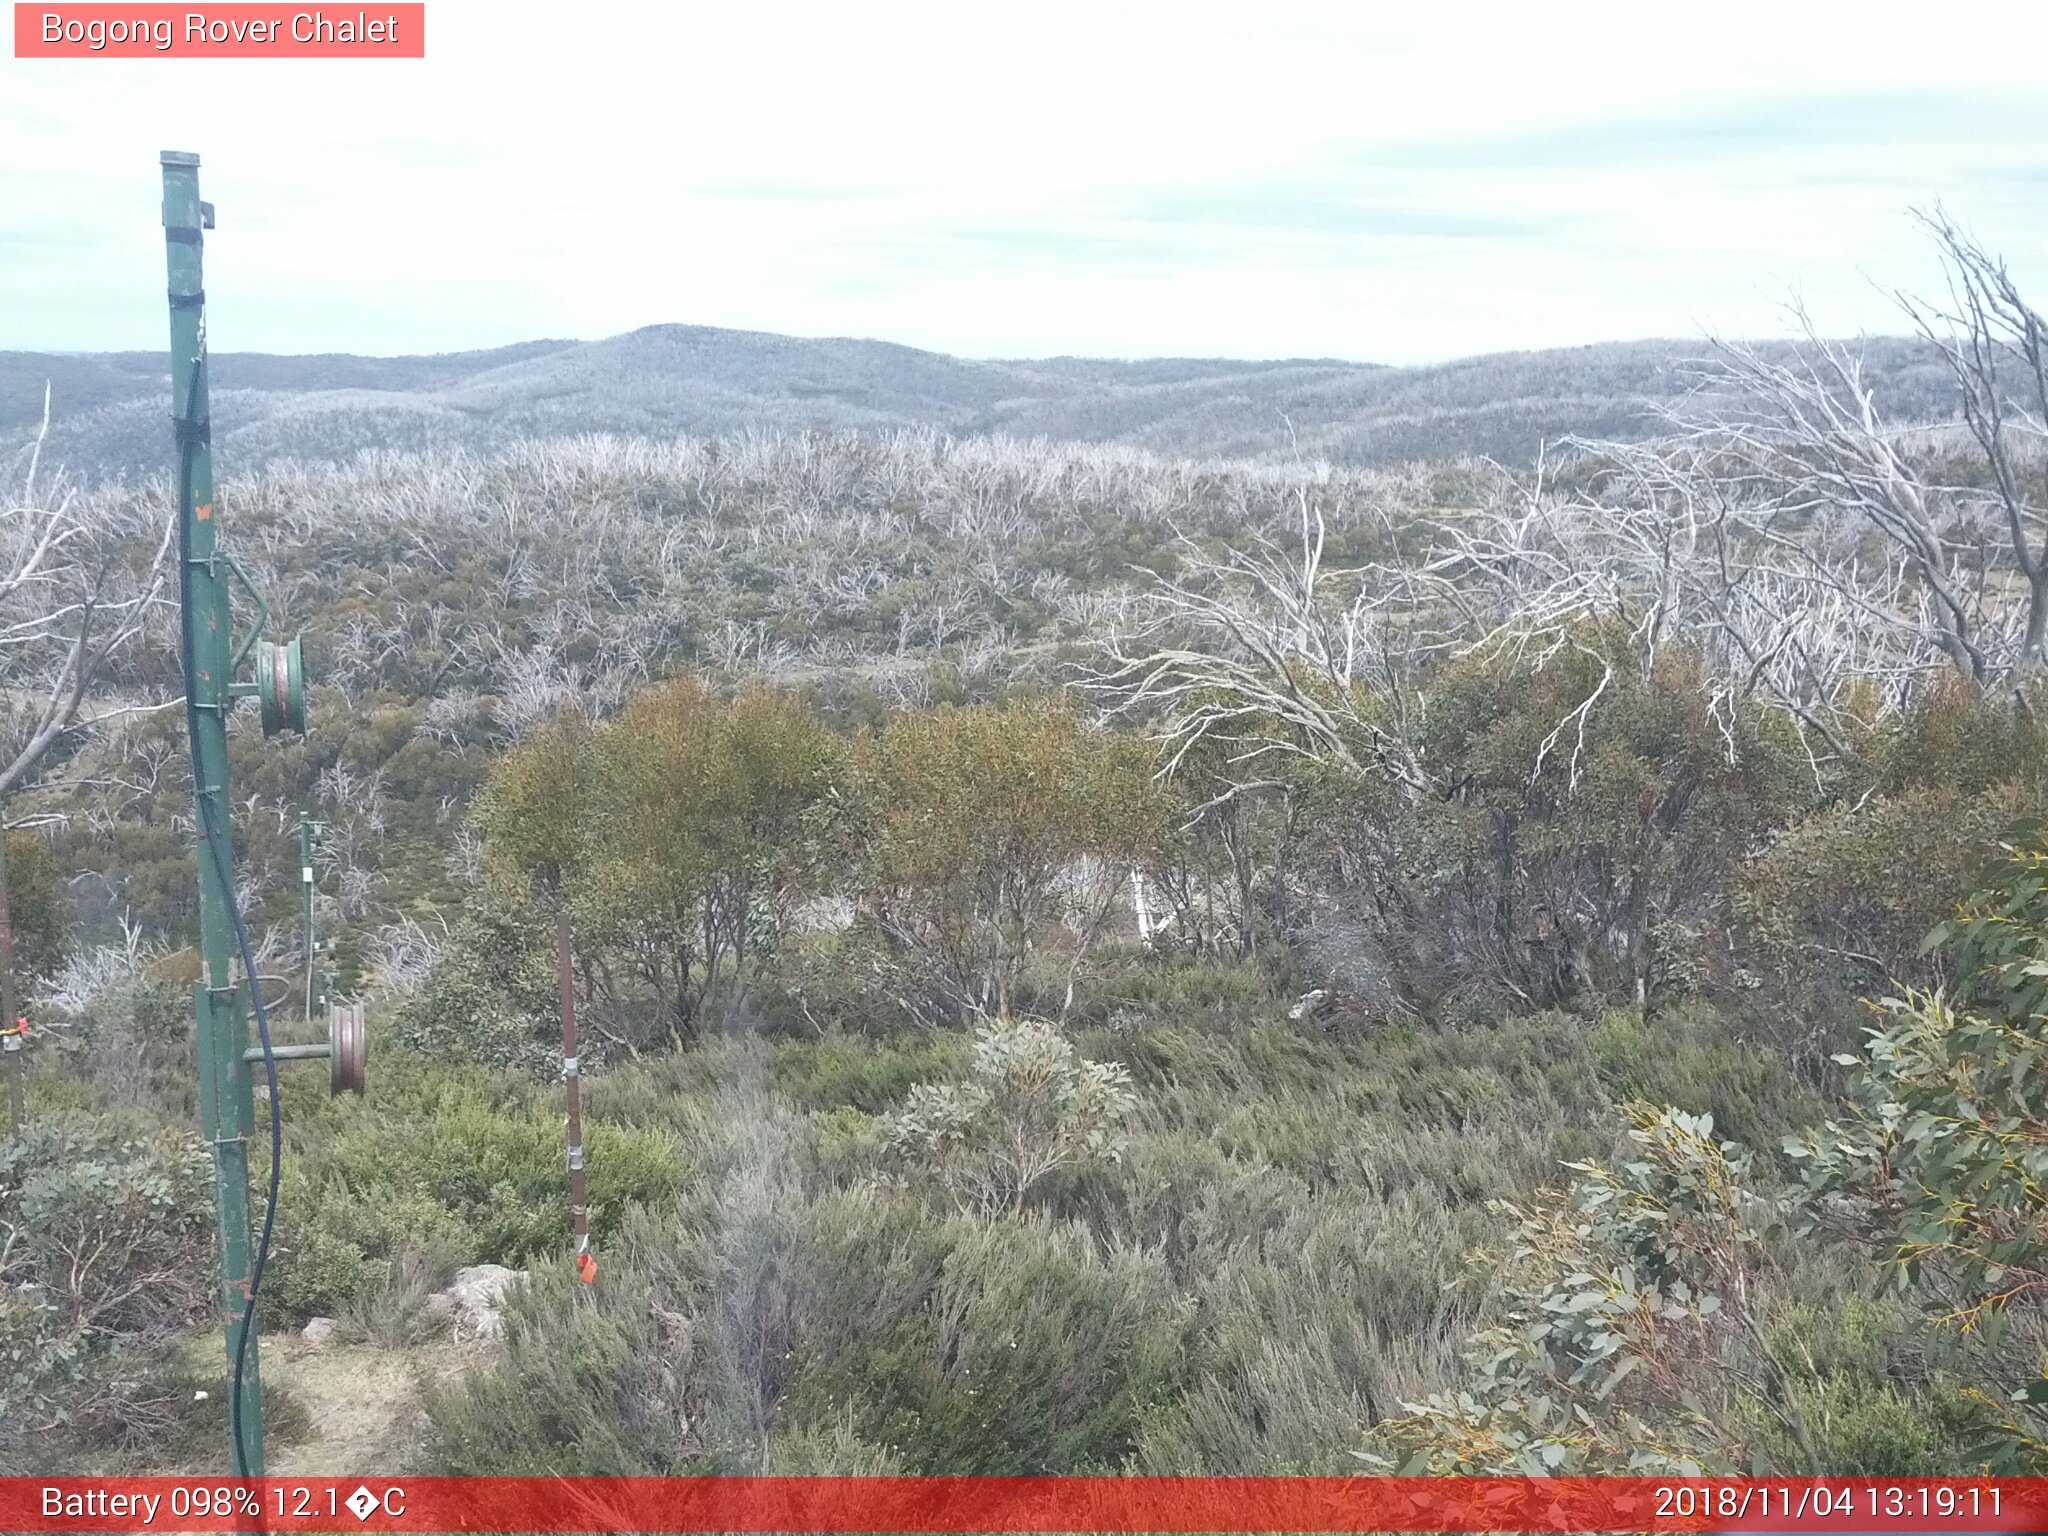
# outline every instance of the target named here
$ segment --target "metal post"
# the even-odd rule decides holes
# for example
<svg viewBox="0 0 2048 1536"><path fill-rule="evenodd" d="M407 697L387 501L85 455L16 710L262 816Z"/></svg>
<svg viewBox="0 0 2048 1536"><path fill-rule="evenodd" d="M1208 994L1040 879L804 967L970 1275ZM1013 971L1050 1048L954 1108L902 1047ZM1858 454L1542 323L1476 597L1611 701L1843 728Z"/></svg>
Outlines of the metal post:
<svg viewBox="0 0 2048 1536"><path fill-rule="evenodd" d="M586 1178L580 1102L580 1056L574 1008L573 961L571 919L565 909L557 914L558 991L563 1033L565 1097L565 1133L576 1265L579 1278L587 1284L594 1279L596 1268L590 1249Z"/></svg>
<svg viewBox="0 0 2048 1536"><path fill-rule="evenodd" d="M198 155L165 151L161 157L170 314L173 414L179 458L181 546L184 550L182 636L192 674L188 718L192 724L202 970L195 988L201 1131L213 1154L230 1367L232 1371L241 1318L250 1297L252 1256L249 1148L254 1120L246 1005L230 973L233 936L230 916L232 856L226 724L233 697L228 572L216 557L217 524L210 452L201 232L212 224L212 208L199 200ZM243 1442L233 1460L244 1475L263 1474L260 1372L252 1317L238 1406Z"/></svg>
<svg viewBox="0 0 2048 1536"><path fill-rule="evenodd" d="M304 906L305 984L305 1016L309 1022L314 1018L316 994L315 977L318 947L314 924L314 884L312 823L307 812L301 811L299 819L299 836L301 856L301 880Z"/></svg>
<svg viewBox="0 0 2048 1536"><path fill-rule="evenodd" d="M4 1055L7 1069L11 1133L16 1139L22 1135L26 1123L23 1042L17 1030L17 1000L11 908L8 887L8 834L4 812L4 799L0 799L0 1037L0 1055Z"/></svg>
<svg viewBox="0 0 2048 1536"><path fill-rule="evenodd" d="M10 1025L0 1032L0 1056L4 1056L7 1065L11 1134L17 1140L24 1133L26 1118L22 1035L17 1025Z"/></svg>

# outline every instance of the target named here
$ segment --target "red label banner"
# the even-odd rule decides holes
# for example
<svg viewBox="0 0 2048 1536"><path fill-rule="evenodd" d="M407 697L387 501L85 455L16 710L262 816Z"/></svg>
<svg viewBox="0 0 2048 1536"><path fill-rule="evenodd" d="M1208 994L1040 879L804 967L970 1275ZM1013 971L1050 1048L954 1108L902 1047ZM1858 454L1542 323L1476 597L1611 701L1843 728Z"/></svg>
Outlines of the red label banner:
<svg viewBox="0 0 2048 1536"><path fill-rule="evenodd" d="M1898 1532L2048 1531L2048 1479L1296 1478L942 1478L908 1477L521 1478L97 1479L0 1478L0 1529L13 1532L174 1531L936 1533L997 1532Z"/></svg>
<svg viewBox="0 0 2048 1536"><path fill-rule="evenodd" d="M320 6L259 3L194 4L22 3L14 4L14 53L17 58L417 58L425 57L425 4L419 2Z"/></svg>

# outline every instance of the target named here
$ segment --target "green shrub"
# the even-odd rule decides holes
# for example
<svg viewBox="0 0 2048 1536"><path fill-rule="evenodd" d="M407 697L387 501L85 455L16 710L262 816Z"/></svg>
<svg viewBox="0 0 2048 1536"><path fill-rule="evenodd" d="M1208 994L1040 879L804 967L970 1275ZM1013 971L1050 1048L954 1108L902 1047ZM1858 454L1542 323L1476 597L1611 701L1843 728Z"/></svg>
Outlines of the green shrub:
<svg viewBox="0 0 2048 1536"><path fill-rule="evenodd" d="M409 1196L446 1210L456 1220L448 1235L466 1233L474 1242L475 1258L510 1263L566 1242L569 1232L563 1134L560 1116L541 1112L508 1112L451 1091L429 1117L398 1127L369 1118L338 1130L325 1159L357 1203ZM606 1235L632 1204L657 1202L677 1189L684 1171L669 1138L655 1131L629 1130L593 1120L584 1126L592 1232Z"/></svg>
<svg viewBox="0 0 2048 1536"><path fill-rule="evenodd" d="M761 1472L768 1476L900 1476L903 1470L901 1460L891 1452L860 1437L853 1414L849 1413L829 1422L795 1426L771 1443Z"/></svg>
<svg viewBox="0 0 2048 1536"><path fill-rule="evenodd" d="M12 921L14 963L19 977L30 978L45 975L64 958L73 926L73 913L64 885L65 871L48 840L26 831L5 832L6 882ZM12 1018L1 1022L12 1026Z"/></svg>
<svg viewBox="0 0 2048 1536"><path fill-rule="evenodd" d="M33 1123L22 1136L0 1145L0 1459L13 1459L58 1428L91 1420L134 1389L167 1339L206 1309L216 1292L210 1163L197 1138L105 1120L50 1116Z"/></svg>
<svg viewBox="0 0 2048 1536"><path fill-rule="evenodd" d="M565 1271L542 1270L511 1293L504 1311L505 1345L473 1370L428 1385L422 1404L428 1425L426 1456L432 1471L458 1475L667 1475L700 1469L691 1452L702 1427L660 1389L675 1379L651 1304L648 1282L628 1251L605 1251L601 1285L584 1287Z"/></svg>
<svg viewBox="0 0 2048 1536"><path fill-rule="evenodd" d="M1690 1103L1706 1114L1732 1139L1760 1150L1775 1148L1785 1126L1813 1121L1822 1109L1817 1094L1791 1070L1783 1054L1741 1029L1738 1017L1697 1003L1638 1015L1633 1010L1609 1012L1591 1033L1590 1045L1600 1083L1616 1102Z"/></svg>
<svg viewBox="0 0 2048 1536"><path fill-rule="evenodd" d="M1163 846L1171 805L1154 780L1150 748L1137 737L1091 730L1059 700L1025 699L1006 704L899 714L865 744L860 760L867 867L863 872L863 899L889 943L916 956L934 990L930 1015L1009 1014L1021 1000L1017 985L1031 956L1049 946L1069 956L1068 974L1104 932L1134 868L1146 866Z"/></svg>
<svg viewBox="0 0 2048 1536"><path fill-rule="evenodd" d="M1236 1177L1203 1182L1220 1195L1188 1202L1176 1241L1189 1249L1180 1283L1194 1295L1185 1390L1145 1425L1136 1459L1138 1470L1159 1475L1347 1475L1359 1469L1351 1452L1379 1418L1442 1379L1449 1362L1444 1341L1469 1323L1472 1303L1457 1284L1467 1243L1454 1214L1425 1192L1402 1193L1384 1201L1358 1190L1293 1190L1269 1171L1238 1169Z"/></svg>
<svg viewBox="0 0 2048 1536"><path fill-rule="evenodd" d="M1815 1462L1833 1476L1953 1476L1959 1468L1981 1465L1996 1427L1975 1385L1984 1376L1986 1350L1959 1336L1929 1334L1923 1313L1903 1296L1870 1293L1868 1277L1852 1258L1848 1264L1835 1259L1805 1264L1789 1277L1793 1296L1768 1325L1766 1344L1782 1368L1799 1422L1813 1446ZM1774 1463L1792 1466L1800 1454L1780 1421L1755 1416L1748 1430Z"/></svg>
<svg viewBox="0 0 2048 1536"><path fill-rule="evenodd" d="M145 974L120 983L95 999L74 1030L88 1079L113 1104L129 1110L153 1110L168 1117L185 1118L194 1108L192 1073L192 1006L190 993Z"/></svg>
<svg viewBox="0 0 2048 1536"><path fill-rule="evenodd" d="M1128 1071L1119 1063L1087 1062L1052 1024L1037 1020L998 1020L977 1030L969 1077L958 1084L918 1084L890 1123L891 1146L917 1174L930 1178L962 1206L985 1214L1020 1211L1032 1187L1055 1170L1095 1160L1118 1161L1127 1145L1120 1126L1136 1106Z"/></svg>
<svg viewBox="0 0 2048 1536"><path fill-rule="evenodd" d="M1499 1264L1499 1322L1468 1341L1466 1375L1457 1391L1431 1394L1379 1428L1407 1471L1478 1475L1672 1472L1688 1477L1744 1465L1737 1411L1752 1405L1783 1405L1778 1374L1754 1344L1763 1297L1765 1213L1749 1193L1744 1149L1714 1138L1712 1120L1639 1106L1633 1118L1631 1160L1612 1168L1580 1163L1575 1187L1505 1211L1516 1221L1515 1236Z"/></svg>
<svg viewBox="0 0 2048 1536"><path fill-rule="evenodd" d="M1115 1470L1132 1451L1142 1422L1178 1389L1186 1314L1157 1259L1124 1250L1104 1256L1082 1228L1036 1220L993 1227L859 1191L805 1198L772 1143L782 1133L762 1127L746 1169L671 1215L637 1214L608 1245L600 1284L581 1291L564 1277L542 1274L509 1307L505 1349L492 1361L430 1397L434 1464L447 1472L710 1473L815 1457L821 1444L836 1445L843 1469L973 1474Z"/></svg>
<svg viewBox="0 0 2048 1536"><path fill-rule="evenodd" d="M2048 1334L2032 1301L2048 1283L2048 1109L2043 1086L2048 1080L2048 915L2048 840L2036 824L2016 840L1954 921L1934 931L1960 973L1967 1001L1961 1005L1939 993L1909 993L1887 1000L1861 1055L1844 1055L1852 1095L1839 1116L1787 1139L1784 1148L1805 1173L1809 1221L1875 1247L1896 1284L1925 1286L1946 1322L2011 1342L1983 1387L2007 1428L2005 1456L2030 1471L2048 1464Z"/></svg>
<svg viewBox="0 0 2048 1536"><path fill-rule="evenodd" d="M921 1474L1016 1475L1117 1470L1134 1449L1142 1426L1180 1388L1185 1314L1157 1257L1122 1248L1104 1254L1085 1228L1042 1221L988 1225L951 1216L935 1223L915 1210L847 1197L824 1202L808 1223L798 1283L807 1290L803 1324L791 1331L792 1366L786 1409L797 1422L814 1422L848 1404L861 1435Z"/></svg>
<svg viewBox="0 0 2048 1536"><path fill-rule="evenodd" d="M967 1056L966 1044L957 1033L932 1031L875 1040L861 1036L830 1033L809 1039L779 1043L774 1052L773 1077L777 1090L792 1105L801 1109L829 1109L846 1106L877 1114L901 1102L920 1080L962 1069Z"/></svg>
<svg viewBox="0 0 2048 1536"><path fill-rule="evenodd" d="M549 951L535 936L551 932L551 925L531 906L500 897L478 901L470 908L439 955L420 993L400 1009L394 1022L397 1042L422 1055L448 1060L469 1060L495 1070L516 1070L542 1080L560 1068L562 1035L557 990Z"/></svg>
<svg viewBox="0 0 2048 1536"><path fill-rule="evenodd" d="M438 1296L453 1280L467 1255L446 1239L431 1244L413 1243L334 1313L341 1338L399 1352L444 1335L450 1323L447 1313L436 1306Z"/></svg>
<svg viewBox="0 0 2048 1536"><path fill-rule="evenodd" d="M443 1201L424 1189L331 1173L316 1183L289 1164L280 1192L280 1214L265 1284L265 1301L285 1317L337 1316L383 1291L427 1255L450 1255L447 1270L494 1256L484 1239Z"/></svg>
<svg viewBox="0 0 2048 1536"><path fill-rule="evenodd" d="M2008 783L1973 792L1942 784L1915 786L1856 805L1839 805L1817 813L1791 829L1745 872L1737 891L1737 908L1758 951L1778 975L1829 987L1838 998L1893 984L1924 984L1942 979L1942 955L1923 956L1923 939L1970 892L1990 844L2031 802L2020 783Z"/></svg>
<svg viewBox="0 0 2048 1536"><path fill-rule="evenodd" d="M1896 795L1911 789L1944 786L1966 796L1981 795L2023 783L2038 799L2044 767L2048 767L2048 731L2034 708L2016 708L2010 696L1985 696L1952 674L1943 674L1916 694L1907 713L1879 728L1865 747L1868 781L1882 795Z"/></svg>
<svg viewBox="0 0 2048 1536"><path fill-rule="evenodd" d="M328 1099L321 1084L295 1078L286 1090L287 1150L270 1296L288 1315L337 1315L402 1282L407 1274L489 1261L515 1265L566 1245L571 1234L559 1087L543 1088L512 1074L496 1078L399 1049L381 1053L378 1085L365 1100ZM676 1136L659 1125L627 1125L587 1108L585 1142L593 1234L605 1238L635 1206L664 1204L684 1182L684 1164Z"/></svg>
<svg viewBox="0 0 2048 1536"><path fill-rule="evenodd" d="M1308 1180L1256 1158L1231 1156L1207 1133L1186 1128L1135 1128L1124 1160L1080 1170L1066 1184L1056 1210L1098 1232L1105 1243L1158 1251L1177 1286L1190 1292L1210 1281L1233 1254L1266 1252L1266 1241L1294 1212L1315 1199Z"/></svg>
<svg viewBox="0 0 2048 1536"><path fill-rule="evenodd" d="M1090 965L1079 979L1066 1021L1075 1029L1109 1026L1114 1018L1124 1020L1124 1032L1142 1031L1158 1023L1181 1025L1201 1023L1224 1027L1241 1027L1264 1012L1278 1012L1284 995L1269 965L1255 961L1193 956L1181 951L1104 945L1091 958Z"/></svg>
<svg viewBox="0 0 2048 1536"><path fill-rule="evenodd" d="M1565 1002L1585 991L1632 998L1656 969L1651 935L1674 924L1700 926L1720 913L1731 876L1755 844L1811 793L1793 735L1775 715L1713 709L1697 662L1673 650L1645 669L1623 628L1589 626L1540 658L1482 653L1446 665L1430 679L1428 709L1415 728L1415 749L1436 791L1411 797L1346 771L1317 768L1296 787L1319 893L1302 920L1308 956L1380 1014L1419 1009L1427 1017L1464 1020Z"/></svg>

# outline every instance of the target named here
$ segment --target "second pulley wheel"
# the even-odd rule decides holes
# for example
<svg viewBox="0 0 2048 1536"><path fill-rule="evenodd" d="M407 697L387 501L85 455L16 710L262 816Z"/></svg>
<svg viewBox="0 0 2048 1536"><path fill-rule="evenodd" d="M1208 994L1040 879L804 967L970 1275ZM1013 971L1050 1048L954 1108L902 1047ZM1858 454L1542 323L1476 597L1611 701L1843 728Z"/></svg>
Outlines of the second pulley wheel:
<svg viewBox="0 0 2048 1536"><path fill-rule="evenodd" d="M330 1007L330 1088L333 1095L349 1092L362 1094L365 1090L367 1030L361 1005L337 1004Z"/></svg>

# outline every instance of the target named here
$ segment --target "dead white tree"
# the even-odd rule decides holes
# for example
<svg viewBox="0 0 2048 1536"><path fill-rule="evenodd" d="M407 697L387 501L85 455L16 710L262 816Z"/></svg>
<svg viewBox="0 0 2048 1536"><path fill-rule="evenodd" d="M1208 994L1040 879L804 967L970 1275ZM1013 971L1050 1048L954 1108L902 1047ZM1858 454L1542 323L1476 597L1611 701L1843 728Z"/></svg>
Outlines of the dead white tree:
<svg viewBox="0 0 2048 1536"><path fill-rule="evenodd" d="M450 932L446 920L434 914L441 931L439 935L430 934L413 916L402 913L395 920L372 935L368 945L368 970L373 988L389 995L411 995L421 988Z"/></svg>
<svg viewBox="0 0 2048 1536"><path fill-rule="evenodd" d="M29 450L17 492L0 506L0 797L28 782L49 751L79 723L91 690L113 660L143 628L150 607L162 590L173 523L166 519L153 558L138 570L137 541L148 531L141 516L102 501L88 516L76 488L57 475L43 476L43 451L50 423L50 393L46 385L42 424Z"/></svg>
<svg viewBox="0 0 2048 1536"><path fill-rule="evenodd" d="M1412 607L1370 580L1369 570L1325 570L1326 525L1320 505L1305 482L1294 487L1300 546L1291 550L1262 533L1248 547L1217 554L1184 537L1181 570L1171 579L1155 578L1148 592L1150 621L1136 633L1111 637L1110 663L1092 683L1124 709L1154 716L1170 773L1204 742L1220 745L1233 772L1232 794L1261 782L1260 765L1282 756L1334 760L1354 769L1377 768L1411 795L1423 794L1429 784L1406 729L1410 698L1405 682L1414 656L1431 643Z"/></svg>
<svg viewBox="0 0 2048 1536"><path fill-rule="evenodd" d="M1857 693L1898 710L1931 675L1948 668L1983 691L2014 685L2041 669L2048 622L2048 327L2020 295L2005 266L1939 215L1920 217L1939 245L1952 282L1946 306L1899 300L1953 372L1961 418L1977 453L1961 484L1941 474L1939 430L1885 419L1859 348L1822 338L1802 307L1792 307L1799 338L1788 347L1719 341L1685 397L1662 410L1666 432L1643 444L1569 442L1571 491L1547 496L1541 479L1518 507L1509 496L1469 518L1432 523L1426 558L1380 579L1431 586L1440 609L1461 611L1480 642L1557 643L1563 625L1602 615L1628 619L1646 665L1665 641L1678 636L1706 661L1716 712L1757 699L1783 709L1827 755L1845 754L1842 707Z"/></svg>
<svg viewBox="0 0 2048 1536"><path fill-rule="evenodd" d="M1732 743L1732 711L1760 702L1785 709L1830 755L1846 751L1835 713L1857 681L1877 683L1888 700L1901 701L1917 676L1941 661L1925 647L1931 620L1904 558L1886 548L1873 555L1843 519L1811 518L1798 538L1775 526L1777 507L1720 474L1716 447L1683 437L1644 444L1577 442L1564 445L1568 490L1538 479L1527 489L1505 476L1489 501L1462 517L1430 519L1416 526L1425 554L1380 578L1390 587L1405 585L1440 613L1457 615L1462 629L1452 648L1464 652L1490 646L1553 655L1593 622L1622 626L1645 674L1669 644L1680 642L1705 663L1711 708Z"/></svg>
<svg viewBox="0 0 2048 1536"><path fill-rule="evenodd" d="M1829 564L1869 534L1902 569L1911 613L1873 609L1873 621L1913 623L1923 647L1944 657L1966 680L1988 687L2012 666L2013 652L1995 603L1988 552L1970 502L1931 480L1906 450L1913 430L1883 419L1858 351L1820 336L1803 309L1793 309L1802 337L1790 352L1778 355L1746 342L1719 342L1717 364L1702 374L1700 388L1665 412L1672 434L1662 442L1668 476L1689 475L1699 495L1726 507L1753 541L1774 543L1824 586L1837 576Z"/></svg>
<svg viewBox="0 0 2048 1536"><path fill-rule="evenodd" d="M1662 409L1664 432L1647 443L1566 442L1560 474L1540 459L1534 481L1500 472L1481 505L1455 514L1417 514L1386 530L1399 555L1340 572L1323 568L1324 525L1312 478L1296 471L1297 549L1264 538L1219 556L1190 541L1180 574L1152 585L1150 624L1114 643L1097 685L1154 720L1171 769L1201 741L1226 742L1236 788L1251 787L1271 754L1296 754L1376 771L1413 796L1431 780L1409 739L1431 657L1494 650L1546 662L1600 625L1623 627L1645 671L1677 641L1705 663L1710 703L1733 752L1735 711L1761 705L1783 710L1798 726L1815 761L1849 752L1846 707L1860 694L1898 710L1931 675L1950 668L1979 689L2006 687L2041 669L2048 624L2048 327L2020 296L2004 266L1939 218L1931 220L1953 280L1946 308L1905 303L1950 365L1980 471L1966 484L1936 474L1927 424L1885 420L1859 348L1825 339L1796 305L1797 340L1788 346L1719 341L1686 395ZM1600 680L1545 741L1537 762L1576 746L1612 674L1603 654Z"/></svg>
<svg viewBox="0 0 2048 1536"><path fill-rule="evenodd" d="M8 796L31 779L58 743L78 724L89 693L113 659L141 629L160 587L173 524L167 521L154 558L143 572L132 571L133 543L140 530L129 517L84 515L76 490L57 475L39 484L50 419L51 391L46 383L41 426L28 451L18 494L0 506L0 1020L10 1027L18 1017L12 919L7 880ZM20 1056L10 1055L13 1119L20 1129Z"/></svg>
<svg viewBox="0 0 2048 1536"><path fill-rule="evenodd" d="M1903 306L1948 363L1957 387L1963 420L1989 471L1988 500L2010 561L2025 585L2024 611L2012 665L2024 674L2044 665L2044 641L2048 641L2048 323L2023 299L2003 260L1986 251L1938 210L1914 215L1939 245L1950 283L1946 305L1899 297Z"/></svg>

